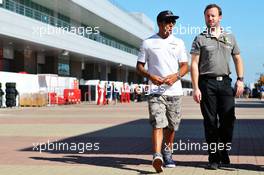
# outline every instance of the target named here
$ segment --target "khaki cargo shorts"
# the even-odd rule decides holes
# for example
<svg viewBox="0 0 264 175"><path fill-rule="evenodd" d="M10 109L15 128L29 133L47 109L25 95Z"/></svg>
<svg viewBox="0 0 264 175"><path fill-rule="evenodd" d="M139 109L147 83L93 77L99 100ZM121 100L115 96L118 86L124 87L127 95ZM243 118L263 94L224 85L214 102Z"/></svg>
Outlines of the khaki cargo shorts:
<svg viewBox="0 0 264 175"><path fill-rule="evenodd" d="M181 106L182 96L170 96L155 94L150 94L148 98L149 116L149 121L153 128L165 128L167 127L172 130L176 131L178 130L181 118Z"/></svg>

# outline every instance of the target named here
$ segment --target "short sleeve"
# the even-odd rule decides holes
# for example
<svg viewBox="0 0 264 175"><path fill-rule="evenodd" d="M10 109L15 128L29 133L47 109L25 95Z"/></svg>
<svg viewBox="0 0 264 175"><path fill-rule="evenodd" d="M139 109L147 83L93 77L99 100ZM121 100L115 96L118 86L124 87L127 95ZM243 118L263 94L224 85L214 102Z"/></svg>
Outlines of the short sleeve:
<svg viewBox="0 0 264 175"><path fill-rule="evenodd" d="M148 58L147 48L146 45L145 41L143 41L140 47L140 51L139 52L137 61L142 63L146 63L146 62Z"/></svg>
<svg viewBox="0 0 264 175"><path fill-rule="evenodd" d="M235 55L240 54L240 50L236 41L235 37L233 35L232 38L233 42L233 46L232 53L230 54Z"/></svg>
<svg viewBox="0 0 264 175"><path fill-rule="evenodd" d="M196 37L193 42L192 45L191 49L190 54L196 54L200 55L200 50L201 46L200 48L201 45L198 37Z"/></svg>
<svg viewBox="0 0 264 175"><path fill-rule="evenodd" d="M183 41L181 41L181 46L179 58L179 62L188 62L188 58L186 50L185 45Z"/></svg>

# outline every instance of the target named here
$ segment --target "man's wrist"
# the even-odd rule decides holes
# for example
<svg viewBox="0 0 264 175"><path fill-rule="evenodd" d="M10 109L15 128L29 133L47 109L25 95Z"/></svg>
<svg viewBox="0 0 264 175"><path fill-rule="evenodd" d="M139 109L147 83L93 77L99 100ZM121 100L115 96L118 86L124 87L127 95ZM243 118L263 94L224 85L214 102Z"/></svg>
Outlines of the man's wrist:
<svg viewBox="0 0 264 175"><path fill-rule="evenodd" d="M193 88L193 91L195 91L199 90L199 88Z"/></svg>
<svg viewBox="0 0 264 175"><path fill-rule="evenodd" d="M147 73L146 76L146 78L150 79L151 78L151 74Z"/></svg>
<svg viewBox="0 0 264 175"><path fill-rule="evenodd" d="M237 82L238 81L244 82L244 77L240 76L238 76L237 78Z"/></svg>
<svg viewBox="0 0 264 175"><path fill-rule="evenodd" d="M182 76L181 78L180 72L177 72L176 74L177 80L181 80Z"/></svg>

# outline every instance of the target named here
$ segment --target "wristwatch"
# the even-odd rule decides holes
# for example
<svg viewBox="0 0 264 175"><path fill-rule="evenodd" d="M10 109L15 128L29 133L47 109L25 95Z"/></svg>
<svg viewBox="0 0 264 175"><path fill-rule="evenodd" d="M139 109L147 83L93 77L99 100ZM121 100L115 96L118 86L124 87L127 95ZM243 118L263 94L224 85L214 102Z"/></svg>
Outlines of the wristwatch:
<svg viewBox="0 0 264 175"><path fill-rule="evenodd" d="M182 77L181 76L179 71L177 74L177 80L181 80Z"/></svg>
<svg viewBox="0 0 264 175"><path fill-rule="evenodd" d="M237 81L238 80L243 82L244 81L244 77L237 77Z"/></svg>

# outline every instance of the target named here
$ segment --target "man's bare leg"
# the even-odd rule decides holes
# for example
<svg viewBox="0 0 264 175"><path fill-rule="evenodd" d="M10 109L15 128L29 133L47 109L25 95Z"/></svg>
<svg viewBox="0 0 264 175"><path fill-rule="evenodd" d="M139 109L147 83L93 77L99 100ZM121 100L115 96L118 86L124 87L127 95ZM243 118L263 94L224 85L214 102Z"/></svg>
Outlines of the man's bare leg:
<svg viewBox="0 0 264 175"><path fill-rule="evenodd" d="M163 129L161 128L153 128L152 133L152 140L153 152L156 153L161 153L162 144L163 136Z"/></svg>
<svg viewBox="0 0 264 175"><path fill-rule="evenodd" d="M164 141L165 139L164 145L165 143L164 148L162 152L165 165L165 167L170 168L174 168L176 166L175 163L172 158L173 148L174 139L175 135L175 131L168 128L165 128L164 131Z"/></svg>
<svg viewBox="0 0 264 175"><path fill-rule="evenodd" d="M175 135L175 131L168 128L165 128L164 130L165 144L165 148L170 149L171 152L173 148L173 144Z"/></svg>

